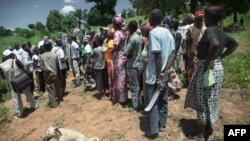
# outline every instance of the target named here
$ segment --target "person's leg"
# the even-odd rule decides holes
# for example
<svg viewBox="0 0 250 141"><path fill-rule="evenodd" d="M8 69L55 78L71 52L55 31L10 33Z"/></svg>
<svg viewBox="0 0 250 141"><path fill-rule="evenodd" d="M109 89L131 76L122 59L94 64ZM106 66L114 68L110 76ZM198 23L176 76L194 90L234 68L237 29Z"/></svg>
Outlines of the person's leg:
<svg viewBox="0 0 250 141"><path fill-rule="evenodd" d="M164 131L166 128L164 127L166 127L168 112L168 87L166 82L165 88L164 88L159 96L159 103L158 107L159 111L159 129L160 131Z"/></svg>
<svg viewBox="0 0 250 141"><path fill-rule="evenodd" d="M197 133L193 138L198 141L202 141L205 140L204 136L205 130L205 126L207 122L207 118L205 112L203 112L197 111L197 121L198 119L197 124L197 129L196 133Z"/></svg>
<svg viewBox="0 0 250 141"><path fill-rule="evenodd" d="M80 73L79 64L77 60L73 60L73 69L75 73L75 82L76 86L79 86L80 84Z"/></svg>
<svg viewBox="0 0 250 141"><path fill-rule="evenodd" d="M23 105L21 97L21 94L16 93L11 86L11 94L15 109L16 112L16 116L20 118L23 116Z"/></svg>
<svg viewBox="0 0 250 141"><path fill-rule="evenodd" d="M48 92L49 102L49 106L53 108L56 108L58 104L58 101L56 96L57 96L55 91L55 87L53 83L53 82L50 77L45 75L44 79L45 78L46 91Z"/></svg>
<svg viewBox="0 0 250 141"><path fill-rule="evenodd" d="M63 94L64 95L66 87L66 81L67 73L67 69L65 68L66 69L62 69L61 72L62 76L61 85L61 91Z"/></svg>
<svg viewBox="0 0 250 141"><path fill-rule="evenodd" d="M140 77L139 79L140 75L140 71L137 70L132 68L130 70L129 77L129 81L130 89L132 97L132 108L136 110L138 110L140 108L141 104L140 89L139 83L140 79L139 81Z"/></svg>
<svg viewBox="0 0 250 141"><path fill-rule="evenodd" d="M30 107L36 109L38 108L38 105L35 100L34 97L30 91L30 88L28 87L24 89L23 92L30 103Z"/></svg>
<svg viewBox="0 0 250 141"><path fill-rule="evenodd" d="M157 136L159 132L159 121L158 104L158 100L157 100L152 108L148 113L149 123L149 129L145 131L145 136L149 136L147 137L153 136ZM151 85L147 84L147 94L149 101L150 101L155 93L157 88L156 89L156 85Z"/></svg>

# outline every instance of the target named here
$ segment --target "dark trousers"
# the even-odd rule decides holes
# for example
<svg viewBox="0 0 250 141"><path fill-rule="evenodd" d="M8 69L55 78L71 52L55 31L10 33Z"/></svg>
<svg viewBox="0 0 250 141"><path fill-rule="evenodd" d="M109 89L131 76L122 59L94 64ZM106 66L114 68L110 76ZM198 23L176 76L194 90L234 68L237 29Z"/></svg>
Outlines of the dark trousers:
<svg viewBox="0 0 250 141"><path fill-rule="evenodd" d="M40 73L40 71L36 71L36 79L38 90L38 92L45 92L45 83L43 74L42 70Z"/></svg>

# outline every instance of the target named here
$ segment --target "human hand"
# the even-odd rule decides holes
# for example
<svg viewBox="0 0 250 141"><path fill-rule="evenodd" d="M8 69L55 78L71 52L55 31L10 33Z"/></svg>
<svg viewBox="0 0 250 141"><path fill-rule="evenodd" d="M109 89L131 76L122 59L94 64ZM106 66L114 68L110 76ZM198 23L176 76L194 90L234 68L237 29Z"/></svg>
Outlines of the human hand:
<svg viewBox="0 0 250 141"><path fill-rule="evenodd" d="M164 82L164 73L161 73L159 77L156 79L157 88L160 92L161 91L163 90L165 85Z"/></svg>

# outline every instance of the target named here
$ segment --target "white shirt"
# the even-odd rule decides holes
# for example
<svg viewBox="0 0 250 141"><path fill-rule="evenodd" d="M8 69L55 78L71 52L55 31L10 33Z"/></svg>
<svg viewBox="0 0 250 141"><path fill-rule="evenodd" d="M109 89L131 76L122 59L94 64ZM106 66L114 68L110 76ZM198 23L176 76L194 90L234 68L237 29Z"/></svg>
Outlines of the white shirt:
<svg viewBox="0 0 250 141"><path fill-rule="evenodd" d="M22 56L24 51L22 48L17 49L19 50L15 49L14 48L13 53L16 55L17 59L21 61L22 62L21 58L22 60Z"/></svg>
<svg viewBox="0 0 250 141"><path fill-rule="evenodd" d="M61 70L67 68L66 62L64 62L62 63L60 59L65 58L65 56L64 52L62 48L57 46L54 46L51 51L51 52L55 52L53 53L57 54L58 58L59 58L59 62L60 68Z"/></svg>
<svg viewBox="0 0 250 141"><path fill-rule="evenodd" d="M25 51L23 51L23 54L20 61L22 62L25 67L26 71L31 73L32 71L33 73L33 62L31 58L29 57L29 53Z"/></svg>
<svg viewBox="0 0 250 141"><path fill-rule="evenodd" d="M70 44L70 55L71 59L74 59L79 58L79 53L78 48L79 50L79 46L75 41L71 41L73 42Z"/></svg>
<svg viewBox="0 0 250 141"><path fill-rule="evenodd" d="M44 40L40 40L42 41L39 41L38 46L39 49L43 44L44 46Z"/></svg>
<svg viewBox="0 0 250 141"><path fill-rule="evenodd" d="M37 67L35 67L35 71L41 72L42 71L40 67L40 63L39 60L40 62L40 57L36 54L35 53L32 57L33 63L35 61L39 61L37 63Z"/></svg>
<svg viewBox="0 0 250 141"><path fill-rule="evenodd" d="M87 53L92 53L92 46L91 48L90 44L87 44L84 49L86 52Z"/></svg>

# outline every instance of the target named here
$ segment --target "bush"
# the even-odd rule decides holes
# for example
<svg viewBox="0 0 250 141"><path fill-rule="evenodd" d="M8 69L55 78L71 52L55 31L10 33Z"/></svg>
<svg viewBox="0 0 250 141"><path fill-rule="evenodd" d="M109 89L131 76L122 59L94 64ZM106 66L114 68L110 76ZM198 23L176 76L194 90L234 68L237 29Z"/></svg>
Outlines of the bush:
<svg viewBox="0 0 250 141"><path fill-rule="evenodd" d="M8 93L9 89L8 85L7 84L6 80L4 80L0 79L0 103L10 99L11 97L12 96Z"/></svg>
<svg viewBox="0 0 250 141"><path fill-rule="evenodd" d="M1 125L4 121L8 121L11 120L10 109L6 107L2 104L0 104L0 123Z"/></svg>

